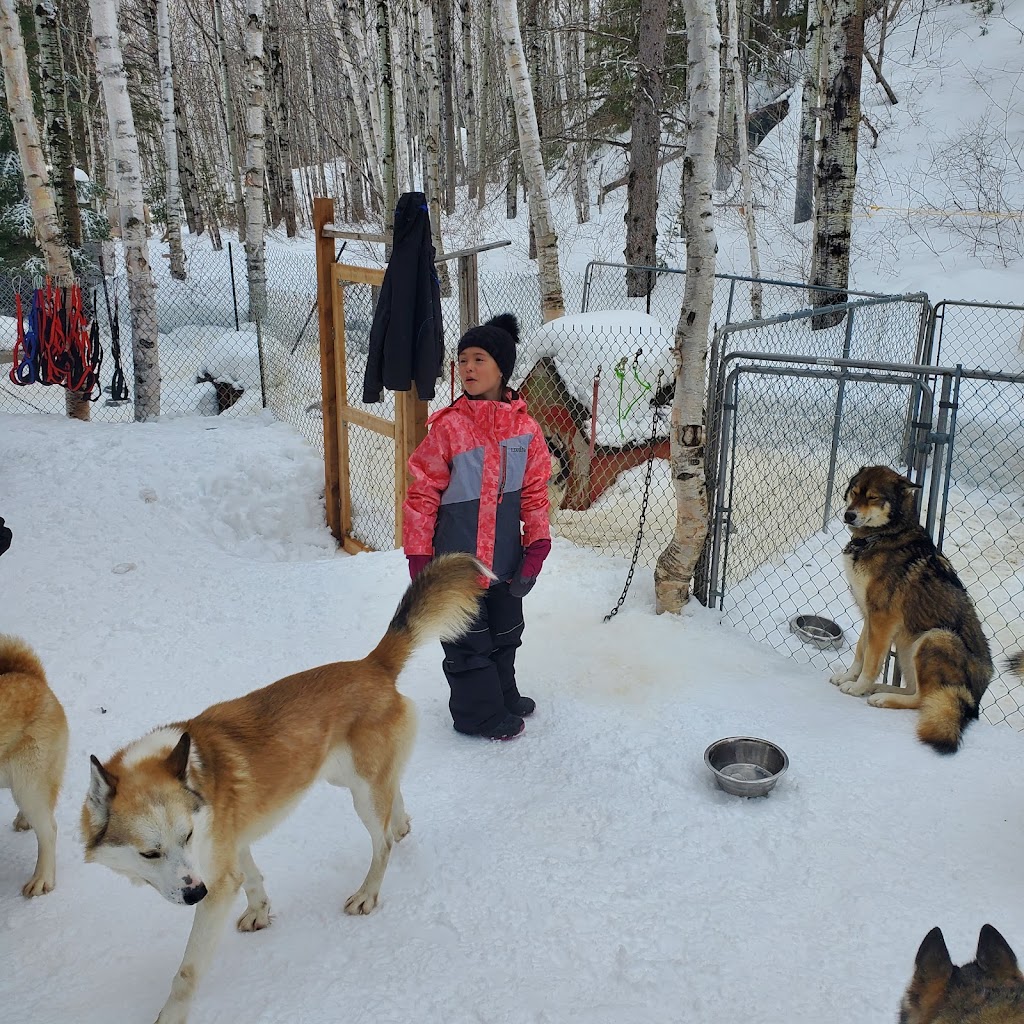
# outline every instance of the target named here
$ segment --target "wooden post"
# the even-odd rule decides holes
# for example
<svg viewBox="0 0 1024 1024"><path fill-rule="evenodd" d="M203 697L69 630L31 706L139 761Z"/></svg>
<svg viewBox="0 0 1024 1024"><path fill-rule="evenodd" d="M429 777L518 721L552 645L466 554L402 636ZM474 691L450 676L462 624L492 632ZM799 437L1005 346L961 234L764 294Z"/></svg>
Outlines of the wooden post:
<svg viewBox="0 0 1024 1024"><path fill-rule="evenodd" d="M470 252L459 256L459 298L460 320L460 336L470 328L479 324L480 320L479 306L478 257L476 252Z"/></svg>
<svg viewBox="0 0 1024 1024"><path fill-rule="evenodd" d="M338 541L343 541L339 476L337 408L338 397L335 373L335 348L332 279L332 270L335 260L335 240L323 235L323 226L334 221L334 203L332 199L316 198L314 202L314 219L322 392L326 517L329 528Z"/></svg>

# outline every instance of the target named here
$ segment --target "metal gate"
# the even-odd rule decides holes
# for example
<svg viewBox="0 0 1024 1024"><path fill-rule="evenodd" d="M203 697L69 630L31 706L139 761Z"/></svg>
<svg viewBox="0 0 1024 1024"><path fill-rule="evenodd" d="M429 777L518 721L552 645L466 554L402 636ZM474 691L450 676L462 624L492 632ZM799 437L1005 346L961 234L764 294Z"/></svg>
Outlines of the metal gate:
<svg viewBox="0 0 1024 1024"><path fill-rule="evenodd" d="M881 463L899 467L922 486L922 522L953 563L976 603L1000 669L982 704L987 719L1024 726L1020 681L1002 671L1005 655L1024 646L1024 508L1019 498L1024 479L1024 424L1018 412L1024 399L1024 376L920 365L742 352L727 355L721 365L715 462L710 464L711 520L703 597L723 611L725 620L801 660L829 670L849 660L861 621L844 576L841 552L849 535L840 517L846 483L861 465ZM790 621L800 614L821 615L838 623L845 635L839 650L808 647L790 632Z"/></svg>

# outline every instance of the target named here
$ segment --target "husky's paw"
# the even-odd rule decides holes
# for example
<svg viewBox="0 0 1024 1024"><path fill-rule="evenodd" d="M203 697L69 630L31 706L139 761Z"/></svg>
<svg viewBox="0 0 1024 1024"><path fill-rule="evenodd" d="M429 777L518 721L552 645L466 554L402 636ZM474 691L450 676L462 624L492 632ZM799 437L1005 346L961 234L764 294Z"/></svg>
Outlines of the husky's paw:
<svg viewBox="0 0 1024 1024"><path fill-rule="evenodd" d="M395 842L399 842L407 836L411 829L411 820L408 815L404 815L402 819L392 821L391 828L393 836Z"/></svg>
<svg viewBox="0 0 1024 1024"><path fill-rule="evenodd" d="M178 1005L165 1005L157 1019L155 1024L187 1024L188 1014L187 1008L183 1008Z"/></svg>
<svg viewBox="0 0 1024 1024"><path fill-rule="evenodd" d="M269 902L265 902L254 908L249 906L237 922L237 929L242 932L255 932L269 927L271 919Z"/></svg>
<svg viewBox="0 0 1024 1024"><path fill-rule="evenodd" d="M51 892L55 887L55 880L53 876L47 877L40 874L35 875L23 886L22 891L23 896L30 898Z"/></svg>
<svg viewBox="0 0 1024 1024"><path fill-rule="evenodd" d="M376 907L378 900L378 893L367 893L362 890L360 890L348 899L345 904L344 909L347 914L354 915L363 915L370 914Z"/></svg>
<svg viewBox="0 0 1024 1024"><path fill-rule="evenodd" d="M20 832L27 831L31 828L27 819L22 812L19 811L13 822L13 829Z"/></svg>
<svg viewBox="0 0 1024 1024"><path fill-rule="evenodd" d="M843 670L835 673L830 676L830 682L834 685L840 686L844 683L850 682L857 678L857 674L853 673L849 670Z"/></svg>
<svg viewBox="0 0 1024 1024"><path fill-rule="evenodd" d="M839 684L841 691L850 695L857 696L863 696L871 692L873 687L873 683L862 676L852 680L847 680Z"/></svg>

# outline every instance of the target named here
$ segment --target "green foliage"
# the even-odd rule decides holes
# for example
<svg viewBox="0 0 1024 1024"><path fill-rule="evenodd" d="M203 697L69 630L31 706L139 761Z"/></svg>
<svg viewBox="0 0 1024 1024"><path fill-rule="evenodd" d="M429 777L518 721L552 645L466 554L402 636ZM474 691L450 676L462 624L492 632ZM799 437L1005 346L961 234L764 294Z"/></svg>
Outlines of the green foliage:
<svg viewBox="0 0 1024 1024"><path fill-rule="evenodd" d="M10 120L5 107L0 107L0 271L24 270L31 260L42 257L33 239L33 223L24 189L23 179Z"/></svg>
<svg viewBox="0 0 1024 1024"><path fill-rule="evenodd" d="M599 101L591 123L591 131L596 135L622 133L629 130L634 103L636 59L640 13L640 0L618 0L614 4L602 10L600 20L595 23L588 49L588 81L593 93ZM686 38L681 6L670 3L666 44L662 110L672 110L685 100L686 62Z"/></svg>

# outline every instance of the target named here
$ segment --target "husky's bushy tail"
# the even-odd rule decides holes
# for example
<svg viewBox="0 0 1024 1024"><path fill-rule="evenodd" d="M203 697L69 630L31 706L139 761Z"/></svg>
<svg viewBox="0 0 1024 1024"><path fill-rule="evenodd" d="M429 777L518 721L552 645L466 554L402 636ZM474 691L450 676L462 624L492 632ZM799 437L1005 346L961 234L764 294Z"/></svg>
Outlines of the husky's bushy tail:
<svg viewBox="0 0 1024 1024"><path fill-rule="evenodd" d="M45 681L46 677L41 661L28 644L19 638L8 634L0 634L0 676L10 673L20 673L38 678Z"/></svg>
<svg viewBox="0 0 1024 1024"><path fill-rule="evenodd" d="M953 754L959 749L964 729L971 721L978 718L978 704L967 686L943 686L922 696L917 727L917 735L920 741L934 748L938 753Z"/></svg>
<svg viewBox="0 0 1024 1024"><path fill-rule="evenodd" d="M1007 660L1007 666L1008 670L1019 677L1024 678L1024 649L1010 656Z"/></svg>
<svg viewBox="0 0 1024 1024"><path fill-rule="evenodd" d="M452 553L435 557L412 581L403 596L382 640L368 657L387 667L397 676L412 651L430 639L453 640L464 634L478 613L480 599L493 575L483 564L470 554Z"/></svg>

